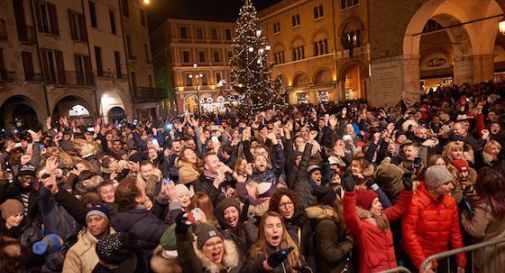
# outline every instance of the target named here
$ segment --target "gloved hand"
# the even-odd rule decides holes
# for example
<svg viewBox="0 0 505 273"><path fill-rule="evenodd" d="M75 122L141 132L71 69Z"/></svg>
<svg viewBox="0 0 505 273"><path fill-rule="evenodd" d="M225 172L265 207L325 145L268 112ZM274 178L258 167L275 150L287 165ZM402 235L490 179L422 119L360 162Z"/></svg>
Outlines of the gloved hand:
<svg viewBox="0 0 505 273"><path fill-rule="evenodd" d="M288 254L295 248L291 247L287 247L289 248L285 248L273 253L269 256L267 260L267 264L272 268L274 268L280 265L286 259Z"/></svg>
<svg viewBox="0 0 505 273"><path fill-rule="evenodd" d="M376 183L373 179L368 179L365 184L367 187L373 190L377 190L372 186L377 184Z"/></svg>
<svg viewBox="0 0 505 273"><path fill-rule="evenodd" d="M250 203L247 199L244 203L240 216L240 222L244 222L248 220L249 218L248 212L250 204Z"/></svg>
<svg viewBox="0 0 505 273"><path fill-rule="evenodd" d="M474 214L473 209L470 203L469 202L466 198L462 198L460 202L459 201L458 206L461 211L461 212L466 211L469 219L472 219Z"/></svg>
<svg viewBox="0 0 505 273"><path fill-rule="evenodd" d="M177 234L186 234L190 226L188 223L188 220L186 212L182 212L178 214L175 220L176 225L175 232Z"/></svg>
<svg viewBox="0 0 505 273"><path fill-rule="evenodd" d="M408 171L405 171L403 175L402 180L404 186L407 191L412 191L413 185L412 177L412 173Z"/></svg>
<svg viewBox="0 0 505 273"><path fill-rule="evenodd" d="M356 180L355 179L352 175L347 175L343 180L343 187L345 191L349 192L354 191L354 188L356 184Z"/></svg>

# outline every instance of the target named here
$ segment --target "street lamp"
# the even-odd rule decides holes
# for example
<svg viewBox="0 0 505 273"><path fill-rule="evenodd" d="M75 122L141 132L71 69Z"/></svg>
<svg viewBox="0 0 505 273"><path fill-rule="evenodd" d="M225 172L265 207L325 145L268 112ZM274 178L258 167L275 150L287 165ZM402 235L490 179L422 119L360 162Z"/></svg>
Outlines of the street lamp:
<svg viewBox="0 0 505 273"><path fill-rule="evenodd" d="M194 65L193 63L194 71L195 83L197 94L197 100L198 112L199 116L201 113L200 96L199 87L200 87L198 83L197 82L198 78L202 79L203 77L203 73L197 73L198 64L197 66L196 62ZM190 74L190 78L194 77L192 76L194 75Z"/></svg>
<svg viewBox="0 0 505 273"><path fill-rule="evenodd" d="M150 0L143 0L143 4L145 5L149 5L150 4Z"/></svg>

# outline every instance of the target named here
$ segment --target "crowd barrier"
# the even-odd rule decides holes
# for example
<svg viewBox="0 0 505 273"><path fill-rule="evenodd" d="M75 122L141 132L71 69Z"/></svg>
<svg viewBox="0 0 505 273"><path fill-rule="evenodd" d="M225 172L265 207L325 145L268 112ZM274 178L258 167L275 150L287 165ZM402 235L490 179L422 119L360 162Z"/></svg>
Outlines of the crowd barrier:
<svg viewBox="0 0 505 273"><path fill-rule="evenodd" d="M421 264L420 268L423 269L427 268L434 260L438 261L442 259L446 259L447 263L447 272L451 272L451 263L450 259L455 256L462 253L471 252L468 261L471 262L471 267L469 272L467 269L466 273L500 273L505 272L505 265L499 263L500 259L499 258L501 253L496 253L498 245L502 244L501 248L499 252L505 251L505 238L499 238L480 243L436 254L430 256ZM482 263L483 269L482 267L479 271L475 271L475 255L479 250L482 256L479 256L483 259ZM494 261L491 265L488 260L489 258L485 252L488 248L492 248L494 254L493 256L495 257Z"/></svg>

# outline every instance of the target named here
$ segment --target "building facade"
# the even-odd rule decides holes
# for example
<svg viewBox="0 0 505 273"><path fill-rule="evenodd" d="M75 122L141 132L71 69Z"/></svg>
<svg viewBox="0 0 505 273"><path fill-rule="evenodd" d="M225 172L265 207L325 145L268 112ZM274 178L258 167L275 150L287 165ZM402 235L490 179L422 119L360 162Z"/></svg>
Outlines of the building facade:
<svg viewBox="0 0 505 273"><path fill-rule="evenodd" d="M165 112L163 108L163 103L166 99L169 92L165 89L156 88L151 53L151 49L147 19L147 7L143 4L142 0L119 0L121 18L123 34L123 40L127 58L127 71L129 78L131 94L134 107L134 115L142 120L150 116L154 117Z"/></svg>
<svg viewBox="0 0 505 273"><path fill-rule="evenodd" d="M436 86L505 79L505 35L498 30L498 22L503 19L505 0L419 0L400 3L394 0L375 1L361 0L284 0L258 12L261 26L271 48L268 58L272 66L272 77L282 76L289 103L313 103L365 99L373 105L394 105L402 99L409 104L417 100L421 94ZM205 71L205 77L212 77L215 71L222 71L228 80L228 66L224 63L218 65L211 62L213 48L220 47L223 54L231 54L231 40L217 41L209 40L213 26L221 36L226 29L233 29L236 24L199 21L169 20L152 35L153 40L162 41L159 47L153 45L153 50L162 56L161 75L169 75L163 79L174 83L179 111L192 110L197 103L196 96L213 92L212 86L217 81L206 80L207 87L203 87L200 78L190 78Z"/></svg>
<svg viewBox="0 0 505 273"><path fill-rule="evenodd" d="M124 29L122 19L120 2L116 0L71 0L67 1L55 0L40 1L20 0L1 0L0 19L0 108L2 114L0 127L6 127L14 123L25 125L29 127L39 122L43 125L48 116L66 115L72 118L102 118L106 122L134 116L130 78L125 41L129 28ZM149 43L146 33L144 42L135 41L139 48Z"/></svg>
<svg viewBox="0 0 505 273"><path fill-rule="evenodd" d="M223 109L224 102L233 94L229 86L230 72L228 60L232 53L232 44L236 23L213 22L175 19L168 19L151 34L151 42L153 46L153 58L155 58L155 69L158 83L167 86L171 86L174 91L176 105L171 105L179 112L213 111Z"/></svg>
<svg viewBox="0 0 505 273"><path fill-rule="evenodd" d="M368 75L368 69L370 58L370 48L368 34L368 9L366 0L337 1L333 0L285 0L259 12L262 27L266 31L267 39L272 48L270 55L270 61L273 65L272 72L274 76L281 75L288 93L289 103L318 103L323 102L362 99L367 99Z"/></svg>

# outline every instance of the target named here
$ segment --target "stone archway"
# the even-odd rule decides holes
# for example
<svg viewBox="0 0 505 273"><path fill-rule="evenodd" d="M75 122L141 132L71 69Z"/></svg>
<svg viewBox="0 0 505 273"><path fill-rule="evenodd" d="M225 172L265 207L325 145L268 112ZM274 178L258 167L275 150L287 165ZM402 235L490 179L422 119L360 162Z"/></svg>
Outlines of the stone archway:
<svg viewBox="0 0 505 273"><path fill-rule="evenodd" d="M108 111L107 116L109 120L109 122L113 123L115 122L119 122L126 119L127 117L124 109L118 106L115 106Z"/></svg>
<svg viewBox="0 0 505 273"><path fill-rule="evenodd" d="M429 19L433 19L440 23L444 28L453 45L454 53L453 59L454 65L454 83L459 84L466 82L474 83L493 79L493 56L494 46L498 29L498 22L504 12L495 0L470 1L450 0L431 0L425 2L410 19L407 25L403 40L402 73L403 79L402 89L404 101L410 105L417 101L421 93L419 64L421 47L421 40L426 33L422 31Z"/></svg>
<svg viewBox="0 0 505 273"><path fill-rule="evenodd" d="M74 106L82 106L88 113L92 113L92 108L85 99L75 95L69 95L60 99L55 105L51 115L54 118L56 118L64 116L68 116L71 110L74 109ZM87 117L89 118L92 116L88 115Z"/></svg>
<svg viewBox="0 0 505 273"><path fill-rule="evenodd" d="M8 128L12 126L19 127L26 129L32 128L33 129L37 129L42 128L38 118L41 116L40 109L37 109L37 105L29 98L21 95L17 95L9 98L4 102L0 108L0 128Z"/></svg>
<svg viewBox="0 0 505 273"><path fill-rule="evenodd" d="M343 100L350 100L367 99L367 81L368 77L367 68L362 62L358 61L350 61L345 64L341 67L339 75L340 75L339 83L340 91L340 95L339 97Z"/></svg>

